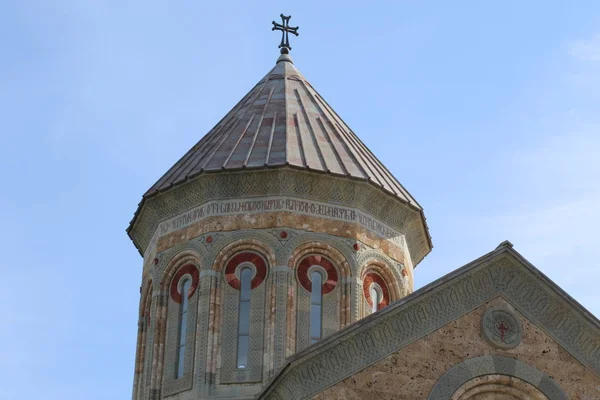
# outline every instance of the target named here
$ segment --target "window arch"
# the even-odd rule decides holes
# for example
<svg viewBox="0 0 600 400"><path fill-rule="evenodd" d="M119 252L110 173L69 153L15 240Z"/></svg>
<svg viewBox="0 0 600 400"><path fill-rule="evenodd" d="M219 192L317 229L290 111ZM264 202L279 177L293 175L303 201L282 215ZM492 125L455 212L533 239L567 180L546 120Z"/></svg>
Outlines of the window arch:
<svg viewBox="0 0 600 400"><path fill-rule="evenodd" d="M187 319L189 300L187 294L190 290L192 281L191 276L185 275L181 280L179 293L182 295L182 300L179 309L178 339L177 354L177 362L175 371L176 379L180 379L183 375L184 371L184 365L186 344L187 328Z"/></svg>
<svg viewBox="0 0 600 400"><path fill-rule="evenodd" d="M334 296L327 296L336 289L338 282L338 272L331 261L322 255L310 255L303 258L297 266L297 278L301 288L298 289L297 334L297 344L299 350L322 339L326 335L338 330L340 326L340 297L337 290Z"/></svg>
<svg viewBox="0 0 600 400"><path fill-rule="evenodd" d="M383 300L383 293L381 288L377 283L373 282L370 286L370 290L371 302L372 304L371 309L373 313L378 311L379 309L380 304Z"/></svg>
<svg viewBox="0 0 600 400"><path fill-rule="evenodd" d="M262 332L264 321L264 309L265 285L261 285L266 278L268 270L266 261L261 255L247 251L236 254L227 261L224 270L224 277L227 284L224 289L223 312L228 313L237 313L237 318L231 318L225 321L224 334L223 343L232 343L228 348L222 347L221 353L222 355L221 382L233 381L240 382L253 379L252 375L262 373L262 347L263 341Z"/></svg>
<svg viewBox="0 0 600 400"><path fill-rule="evenodd" d="M363 295L366 301L370 313L376 312L387 306L390 302L390 294L387 283L381 275L373 271L367 271L363 279Z"/></svg>
<svg viewBox="0 0 600 400"><path fill-rule="evenodd" d="M490 394L485 393L489 387L485 387L488 380L497 380L508 379L512 387L516 387L516 379L528 384L521 386L527 395L533 397L537 391L541 391L545 398L552 400L567 400L568 398L562 389L552 378L536 368L519 360L497 355L491 355L471 358L455 365L446 372L433 387L427 398L431 400L437 399L466 400L468 395L474 392L468 393L469 389L479 386L483 395Z"/></svg>
<svg viewBox="0 0 600 400"><path fill-rule="evenodd" d="M179 268L172 279L169 290L168 323L168 346L173 350L168 352L169 356L167 367L167 373L168 381L180 382L176 387L185 382L186 386L191 377L191 370L193 366L193 347L194 343L197 302L194 296L199 285L199 272L197 267L191 263Z"/></svg>
<svg viewBox="0 0 600 400"><path fill-rule="evenodd" d="M237 368L242 369L247 368L248 364L249 338L250 324L250 311L251 289L251 282L253 271L251 267L247 265L245 265L240 268L240 290L238 322L238 333L237 364Z"/></svg>
<svg viewBox="0 0 600 400"><path fill-rule="evenodd" d="M310 343L313 344L320 340L322 336L322 309L323 297L322 292L324 279L322 271L319 271L318 268L313 268L310 273L311 285L311 296L310 319L310 325L309 329L310 335Z"/></svg>

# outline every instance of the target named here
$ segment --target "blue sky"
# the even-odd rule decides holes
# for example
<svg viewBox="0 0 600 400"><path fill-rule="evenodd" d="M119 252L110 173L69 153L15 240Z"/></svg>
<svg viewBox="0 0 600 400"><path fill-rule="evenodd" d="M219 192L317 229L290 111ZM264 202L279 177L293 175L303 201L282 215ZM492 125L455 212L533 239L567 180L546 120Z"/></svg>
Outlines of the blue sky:
<svg viewBox="0 0 600 400"><path fill-rule="evenodd" d="M302 34L292 42L295 64L344 119L423 205L436 248L415 270L418 288L491 250L507 238L527 258L595 315L600 315L596 231L600 221L600 3L593 1L418 2L414 1L377 2L269 1L264 2L4 0L0 5L0 114L2 147L0 213L1 272L0 289L0 383L3 399L130 399L131 393L142 260L124 232L144 191L205 133L270 69L276 60L279 35L270 31L270 22L282 12L292 15Z"/></svg>

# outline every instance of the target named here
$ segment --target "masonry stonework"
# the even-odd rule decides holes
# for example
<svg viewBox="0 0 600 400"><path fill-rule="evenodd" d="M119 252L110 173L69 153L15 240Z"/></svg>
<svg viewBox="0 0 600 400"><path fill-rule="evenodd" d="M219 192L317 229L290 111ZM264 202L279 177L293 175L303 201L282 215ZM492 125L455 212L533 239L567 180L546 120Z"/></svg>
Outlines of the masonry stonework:
<svg viewBox="0 0 600 400"><path fill-rule="evenodd" d="M326 400L390 399L404 400L427 399L434 386L445 373L454 366L468 359L482 356L497 355L517 359L542 371L551 377L564 391L570 399L590 400L600 398L600 377L588 369L538 327L521 314L516 312L524 326L523 342L516 348L511 350L502 350L491 346L481 335L481 317L489 307L514 308L503 299L497 298L435 331L403 349L370 366L317 395L312 398L316 400Z"/></svg>
<svg viewBox="0 0 600 400"><path fill-rule="evenodd" d="M283 363L286 357L307 346L308 312L309 306L304 305L306 289L301 287L304 277L300 271L329 259L326 265L336 282L330 294L324 285L323 333L325 337L355 321L362 315L359 306L363 301L363 285L364 271L378 271L393 289L390 296L394 301L410 293L413 284L402 271L413 264L405 261L408 256L395 244L396 252L390 255L381 250L392 248L385 245L386 239L372 239L367 243L357 241L355 237L335 236L327 233L307 231L275 224L282 221L289 222L289 212L287 218L267 219L273 223L261 229L247 229L246 220L261 218L251 214L229 221L228 230L203 232L187 227L167 234L169 240L159 239L156 243L162 250L151 252L152 260L146 260L145 278L160 282L160 298L168 299L157 309L158 333L152 355L155 361L151 367L154 378L151 392L158 398L188 399L199 396L245 398L258 392ZM235 369L239 279L232 264L248 261L261 266L260 280L254 279L252 284L251 335L251 349L248 369L244 371ZM199 272L194 278L194 306L190 309L197 314L189 320L196 328L187 332L197 332L185 361L189 374L178 380L173 380L176 361L177 323L175 308L181 301L175 281L186 273L190 274L192 264L198 266ZM318 221L324 229L338 232L345 227L343 221ZM243 258L245 254L255 254L264 264L258 264L250 257ZM138 399L147 398L138 390ZM202 233L196 237L189 232ZM242 221L238 226L234 221Z"/></svg>

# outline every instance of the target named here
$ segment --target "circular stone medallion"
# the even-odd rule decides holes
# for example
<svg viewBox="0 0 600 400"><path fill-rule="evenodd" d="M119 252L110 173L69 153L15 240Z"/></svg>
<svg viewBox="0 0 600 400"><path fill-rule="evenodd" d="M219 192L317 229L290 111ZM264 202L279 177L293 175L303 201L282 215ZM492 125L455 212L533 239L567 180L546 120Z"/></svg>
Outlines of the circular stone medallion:
<svg viewBox="0 0 600 400"><path fill-rule="evenodd" d="M483 337L493 346L504 349L511 349L516 347L521 343L523 329L518 317L511 312L505 309L494 308L490 308L483 313L482 321L482 325L481 329Z"/></svg>

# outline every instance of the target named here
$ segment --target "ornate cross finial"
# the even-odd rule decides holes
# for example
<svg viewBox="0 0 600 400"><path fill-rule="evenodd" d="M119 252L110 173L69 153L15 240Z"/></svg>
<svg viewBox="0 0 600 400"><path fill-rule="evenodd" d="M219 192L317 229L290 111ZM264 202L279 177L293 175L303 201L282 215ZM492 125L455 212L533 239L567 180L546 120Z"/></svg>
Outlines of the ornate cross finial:
<svg viewBox="0 0 600 400"><path fill-rule="evenodd" d="M282 24L277 23L274 21L272 21L273 26L272 31L278 30L282 31L282 36L281 43L278 47L282 50L280 50L281 54L288 54L291 49L292 49L289 43L289 39L288 34L291 33L297 36L299 35L297 31L299 27L289 27L289 21L292 16L284 16L282 13L280 16L282 19Z"/></svg>

